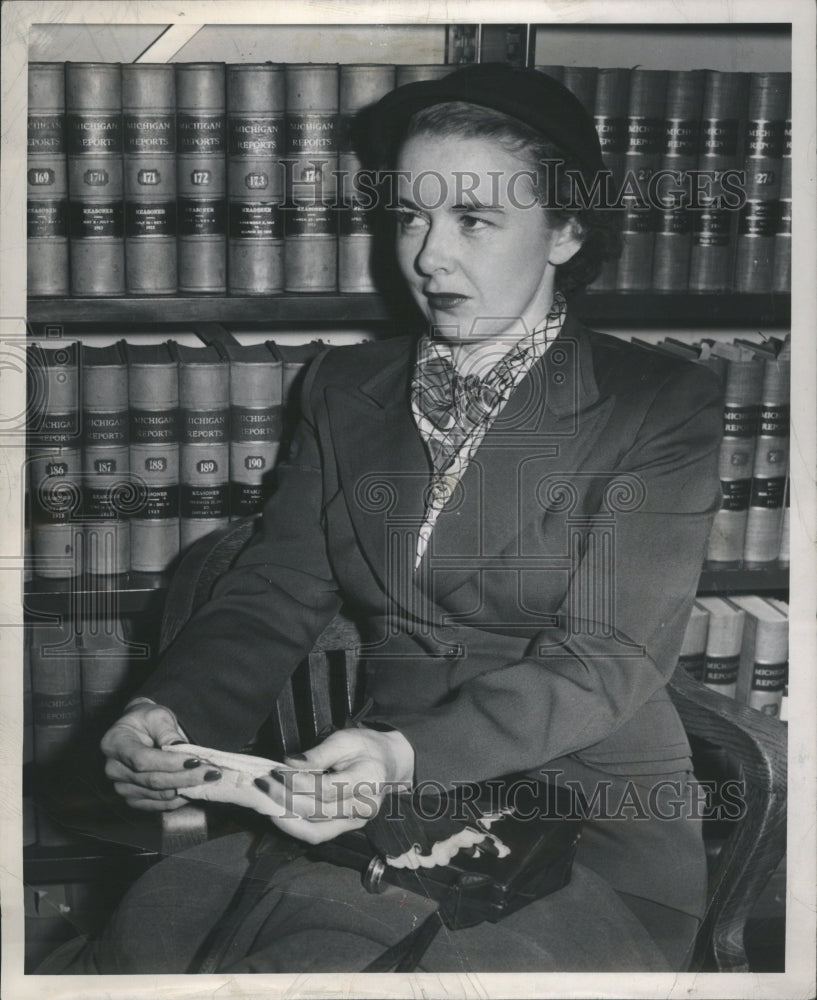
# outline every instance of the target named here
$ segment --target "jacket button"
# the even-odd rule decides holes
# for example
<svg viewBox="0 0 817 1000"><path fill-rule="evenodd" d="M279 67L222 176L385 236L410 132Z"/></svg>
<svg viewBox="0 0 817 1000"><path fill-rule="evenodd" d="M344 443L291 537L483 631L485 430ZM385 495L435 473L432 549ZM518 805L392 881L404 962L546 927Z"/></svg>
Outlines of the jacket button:
<svg viewBox="0 0 817 1000"><path fill-rule="evenodd" d="M564 373L560 372L556 372L553 377L553 381L557 384L561 384L565 382L565 377Z"/></svg>

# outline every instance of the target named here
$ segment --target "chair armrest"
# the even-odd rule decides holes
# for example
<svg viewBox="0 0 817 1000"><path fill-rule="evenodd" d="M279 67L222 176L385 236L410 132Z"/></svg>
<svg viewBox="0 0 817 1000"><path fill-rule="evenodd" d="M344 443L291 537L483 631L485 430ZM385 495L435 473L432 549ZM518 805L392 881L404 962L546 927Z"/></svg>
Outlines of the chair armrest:
<svg viewBox="0 0 817 1000"><path fill-rule="evenodd" d="M749 972L744 943L745 924L758 896L785 853L786 843L787 738L785 725L707 688L679 667L667 687L688 733L724 749L741 764L743 811L736 819L710 875L707 910L697 936L691 971L699 970L713 959L718 971Z"/></svg>

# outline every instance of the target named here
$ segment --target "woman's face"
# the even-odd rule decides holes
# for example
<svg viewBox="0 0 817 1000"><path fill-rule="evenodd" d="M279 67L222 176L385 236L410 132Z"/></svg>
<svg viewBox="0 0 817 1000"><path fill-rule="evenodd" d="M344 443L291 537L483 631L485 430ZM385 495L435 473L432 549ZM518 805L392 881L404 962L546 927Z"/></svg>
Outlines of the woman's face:
<svg viewBox="0 0 817 1000"><path fill-rule="evenodd" d="M468 342L490 340L522 319L530 330L544 318L552 304L555 267L570 258L581 246L571 227L553 228L550 214L537 205L528 163L492 139L421 134L411 137L402 147L397 164L398 215L396 245L399 266L421 311L446 339Z"/></svg>

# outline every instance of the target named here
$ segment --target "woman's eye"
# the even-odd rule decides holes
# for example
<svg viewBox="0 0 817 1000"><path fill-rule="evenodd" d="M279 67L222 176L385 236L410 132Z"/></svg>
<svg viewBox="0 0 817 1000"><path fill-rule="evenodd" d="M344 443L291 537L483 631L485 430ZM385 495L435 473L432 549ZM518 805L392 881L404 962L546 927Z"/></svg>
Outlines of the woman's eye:
<svg viewBox="0 0 817 1000"><path fill-rule="evenodd" d="M460 220L463 228L467 231L477 231L491 225L487 220L478 216L468 215L463 215Z"/></svg>
<svg viewBox="0 0 817 1000"><path fill-rule="evenodd" d="M426 221L420 213L403 209L397 212L397 220L400 227L405 230L410 229L415 229L426 225Z"/></svg>

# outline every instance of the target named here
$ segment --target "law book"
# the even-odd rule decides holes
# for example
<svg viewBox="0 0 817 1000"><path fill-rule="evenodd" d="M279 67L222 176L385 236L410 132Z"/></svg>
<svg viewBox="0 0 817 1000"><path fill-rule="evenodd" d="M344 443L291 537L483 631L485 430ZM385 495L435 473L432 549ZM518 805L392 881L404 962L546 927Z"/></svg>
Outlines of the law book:
<svg viewBox="0 0 817 1000"><path fill-rule="evenodd" d="M280 293L284 286L284 219L282 210L284 187L281 160L284 150L285 118L285 82L283 65L270 63L238 63L226 67L228 154L227 181L228 193L228 292L235 295L260 295Z"/></svg>
<svg viewBox="0 0 817 1000"><path fill-rule="evenodd" d="M127 572L130 567L130 531L127 516L135 501L136 493L130 477L128 379L127 363L122 342L105 347L92 347L84 343L81 348L82 428L82 499L83 571L95 575L114 575Z"/></svg>
<svg viewBox="0 0 817 1000"><path fill-rule="evenodd" d="M435 63L433 64L398 64L395 68L395 86L399 87L407 83L427 81L440 79L458 67L447 63Z"/></svg>
<svg viewBox="0 0 817 1000"><path fill-rule="evenodd" d="M338 243L338 290L343 293L370 293L376 291L373 261L375 235L373 229L374 208L371 196L359 185L358 176L363 164L353 144L352 121L355 114L368 105L373 103L394 88L395 73L394 66L386 64L349 64L340 67L339 97L339 177L343 187L339 193L342 209L340 213Z"/></svg>
<svg viewBox="0 0 817 1000"><path fill-rule="evenodd" d="M267 344L246 345L226 344L225 349L230 363L230 516L234 519L255 514L261 510L271 488L271 474L277 459L281 439L282 419L282 360L274 356Z"/></svg>
<svg viewBox="0 0 817 1000"><path fill-rule="evenodd" d="M129 421L129 454L131 475L137 495L130 520L131 552L131 571L161 574L179 553L179 395L177 363L167 344L153 345L127 343L126 350L128 363Z"/></svg>
<svg viewBox="0 0 817 1000"><path fill-rule="evenodd" d="M689 290L693 292L722 292L731 289L738 219L736 196L730 192L730 184L739 182L734 172L742 167L744 138L748 99L749 73L706 71L702 104L700 135L700 153L697 168L701 173L701 180L697 189L700 208L695 208L689 272Z"/></svg>
<svg viewBox="0 0 817 1000"><path fill-rule="evenodd" d="M789 453L790 383L790 352L787 345L777 357L762 357L763 372L758 429L753 465L753 473L745 536L743 558L746 563L767 563L775 561L779 554Z"/></svg>
<svg viewBox="0 0 817 1000"><path fill-rule="evenodd" d="M771 292L773 284L773 260L780 207L779 203L790 75L779 71L778 73L751 73L745 146L744 167L746 174L746 203L740 212L736 248L734 287L737 292L756 293Z"/></svg>
<svg viewBox="0 0 817 1000"><path fill-rule="evenodd" d="M790 508L791 486L790 476L787 476L784 492L784 503L781 524L780 542L778 554L778 561L782 566L788 566L790 562Z"/></svg>
<svg viewBox="0 0 817 1000"><path fill-rule="evenodd" d="M337 241L336 176L338 168L338 66L334 64L286 64L286 74L285 217L285 290L289 292L331 292L337 289Z"/></svg>
<svg viewBox="0 0 817 1000"><path fill-rule="evenodd" d="M614 189L616 197L615 203L622 211L621 254L617 263L616 288L621 291L650 289L655 225L655 211L649 199L649 181L660 162L660 152L663 139L663 116L666 85L666 73L634 70L627 75L627 92L625 107L625 147L621 162L621 172ZM600 89L604 82L600 79L598 84Z"/></svg>
<svg viewBox="0 0 817 1000"><path fill-rule="evenodd" d="M226 189L226 105L224 64L215 62L176 63L177 123L178 260L178 287L180 293L225 293L227 288Z"/></svg>
<svg viewBox="0 0 817 1000"><path fill-rule="evenodd" d="M589 115L594 115L595 109L598 71L598 67L564 66L561 81L566 88L571 91L584 107Z"/></svg>
<svg viewBox="0 0 817 1000"><path fill-rule="evenodd" d="M82 734L80 661L73 624L66 615L61 624L31 626L31 666L33 701L34 759L38 766L48 767L62 762L75 747Z"/></svg>
<svg viewBox="0 0 817 1000"><path fill-rule="evenodd" d="M76 532L81 503L81 439L80 392L77 342L67 342L54 347L31 343L28 349L28 393L27 416L28 462L32 548L35 575L52 579L70 578L78 574L80 566L78 557Z"/></svg>
<svg viewBox="0 0 817 1000"><path fill-rule="evenodd" d="M122 87L124 148L125 238L126 286L128 294L139 295L174 294L178 289L177 258L176 113L175 70L173 64L132 63L122 65Z"/></svg>
<svg viewBox="0 0 817 1000"><path fill-rule="evenodd" d="M712 353L711 345L706 342L697 342L693 343L666 336L658 345L665 352L697 362L712 370L718 377L723 385L725 385L727 365L726 359Z"/></svg>
<svg viewBox="0 0 817 1000"><path fill-rule="evenodd" d="M125 271L121 89L121 69L118 63L67 62L65 67L66 123L68 169L71 294L75 296L119 296L125 293Z"/></svg>
<svg viewBox="0 0 817 1000"><path fill-rule="evenodd" d="M479 26L474 24L448 26L446 34L446 63L456 66L477 62L477 50L479 42Z"/></svg>
<svg viewBox="0 0 817 1000"><path fill-rule="evenodd" d="M229 368L227 359L216 345L193 347L174 344L173 349L179 365L180 441L180 545L182 551L199 538L229 522L229 453L230 431Z"/></svg>
<svg viewBox="0 0 817 1000"><path fill-rule="evenodd" d="M30 62L28 68L27 172L27 291L29 296L65 296L69 293L68 188L65 131L65 76L63 63Z"/></svg>
<svg viewBox="0 0 817 1000"><path fill-rule="evenodd" d="M651 289L652 268L657 212L652 203L650 180L659 167L664 135L664 111L667 81L667 71L632 69L630 77L630 87L628 107L628 143L625 158L625 174L622 192L623 213L622 232L622 249L618 264L617 287L619 291L642 291Z"/></svg>
<svg viewBox="0 0 817 1000"><path fill-rule="evenodd" d="M785 294L791 291L791 238L792 216L792 189L791 185L792 153L791 140L792 136L791 113L791 88L789 84L787 99L787 111L784 126L784 140L781 167L781 179L777 225L775 233L772 286L774 292Z"/></svg>
<svg viewBox="0 0 817 1000"><path fill-rule="evenodd" d="M705 608L694 601L684 636L678 662L678 666L686 671L698 680L703 680L709 623L709 615Z"/></svg>
<svg viewBox="0 0 817 1000"><path fill-rule="evenodd" d="M697 598L696 602L709 616L706 650L702 681L708 687L728 697L735 698L745 616L745 612L724 598L709 596Z"/></svg>
<svg viewBox="0 0 817 1000"><path fill-rule="evenodd" d="M614 205L624 184L626 155L628 143L628 122L627 115L629 98L630 70L621 68L600 68L597 76L594 121L600 144L604 165L610 173L606 186L606 202ZM605 263L600 274L592 284L590 291L613 291L617 285L618 258Z"/></svg>
<svg viewBox="0 0 817 1000"><path fill-rule="evenodd" d="M686 292L688 283L694 214L692 206L692 177L689 172L696 169L699 151L701 110L704 84L704 73L698 69L668 72L663 149L660 166L660 181L655 187L657 207L652 280L653 290L657 292Z"/></svg>
<svg viewBox="0 0 817 1000"><path fill-rule="evenodd" d="M763 372L763 364L752 351L730 344L717 343L712 349L714 354L727 360L727 368L724 395L724 433L720 450L719 469L722 493L721 507L715 516L708 547L707 559L716 562L737 562L742 559L752 480Z"/></svg>
<svg viewBox="0 0 817 1000"><path fill-rule="evenodd" d="M788 722L789 714L788 699L789 665L787 661L785 672L784 683L782 691L778 717L781 722ZM765 597L764 600L788 619L789 615L789 606L787 602L777 598Z"/></svg>
<svg viewBox="0 0 817 1000"><path fill-rule="evenodd" d="M325 346L319 339L305 344L295 345L286 345L270 342L269 346L275 358L281 362L282 382L282 419L281 442L289 442L300 412L300 392L301 384L307 364L316 357Z"/></svg>
<svg viewBox="0 0 817 1000"><path fill-rule="evenodd" d="M124 621L114 614L94 616L80 621L78 631L78 645L80 658L81 696L84 736L94 740L99 739L121 714L134 683L135 650L126 637Z"/></svg>
<svg viewBox="0 0 817 1000"><path fill-rule="evenodd" d="M788 663L788 619L786 615L758 595L734 595L728 600L736 607L744 611L745 615L735 697L741 703L770 716L779 716Z"/></svg>

